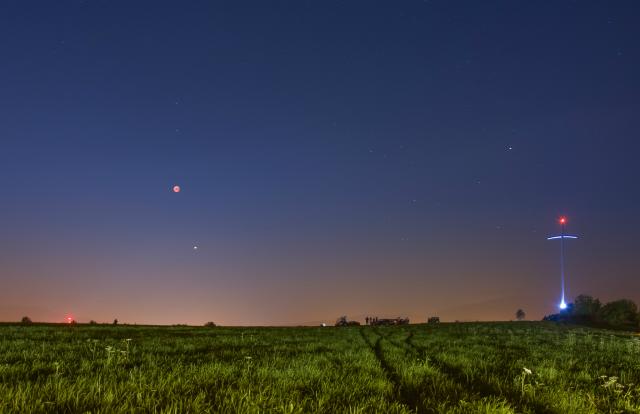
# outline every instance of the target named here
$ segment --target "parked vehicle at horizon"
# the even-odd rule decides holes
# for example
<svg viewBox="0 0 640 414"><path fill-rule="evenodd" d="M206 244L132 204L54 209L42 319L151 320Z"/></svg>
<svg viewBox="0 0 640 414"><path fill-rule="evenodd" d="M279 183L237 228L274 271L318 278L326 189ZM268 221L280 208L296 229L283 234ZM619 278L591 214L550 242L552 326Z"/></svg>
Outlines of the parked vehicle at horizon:
<svg viewBox="0 0 640 414"><path fill-rule="evenodd" d="M396 318L374 318L370 321L369 325L376 326L383 326L404 325L408 325L409 323L409 318L404 318L398 317Z"/></svg>
<svg viewBox="0 0 640 414"><path fill-rule="evenodd" d="M361 324L357 321L353 320L348 320L346 316L342 316L337 319L335 326L358 326Z"/></svg>

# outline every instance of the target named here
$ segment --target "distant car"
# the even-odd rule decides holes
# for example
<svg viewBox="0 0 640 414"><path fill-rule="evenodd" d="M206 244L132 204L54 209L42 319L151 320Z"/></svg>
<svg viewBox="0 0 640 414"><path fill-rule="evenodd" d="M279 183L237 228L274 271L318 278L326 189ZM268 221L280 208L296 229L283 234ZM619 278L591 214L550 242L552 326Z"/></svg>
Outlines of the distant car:
<svg viewBox="0 0 640 414"><path fill-rule="evenodd" d="M359 322L355 321L348 321L346 316L341 316L343 317L338 318L335 324L335 326L359 326L360 324Z"/></svg>

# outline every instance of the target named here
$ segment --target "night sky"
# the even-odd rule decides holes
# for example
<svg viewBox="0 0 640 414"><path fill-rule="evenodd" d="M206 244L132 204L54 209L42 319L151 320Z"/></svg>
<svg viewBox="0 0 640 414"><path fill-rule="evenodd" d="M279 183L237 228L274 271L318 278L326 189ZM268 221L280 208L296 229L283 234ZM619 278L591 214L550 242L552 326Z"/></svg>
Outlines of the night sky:
<svg viewBox="0 0 640 414"><path fill-rule="evenodd" d="M581 237L567 242L567 295L591 294L605 301L626 297L640 302L640 165L640 3L636 1L481 2L477 1L15 1L2 1L0 13L0 320L15 321L26 315L37 321L88 320L162 324L215 322L226 325L314 324L341 316L407 316L417 323L435 314L446 320L509 320L522 307L530 320L555 312L560 293L558 243L545 239L558 231L557 217L568 216L568 231Z"/></svg>

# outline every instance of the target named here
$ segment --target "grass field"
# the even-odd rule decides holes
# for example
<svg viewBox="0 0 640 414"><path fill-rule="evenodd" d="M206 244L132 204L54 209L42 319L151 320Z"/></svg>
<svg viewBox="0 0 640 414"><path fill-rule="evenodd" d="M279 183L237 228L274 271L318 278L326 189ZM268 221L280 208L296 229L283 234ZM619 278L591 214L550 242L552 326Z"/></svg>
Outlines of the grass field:
<svg viewBox="0 0 640 414"><path fill-rule="evenodd" d="M433 326L321 328L211 328L181 327L0 325L0 412L262 412L307 413L371 412L398 413L418 412L485 413L537 412L549 413L640 412L640 337L628 333L559 326L544 322L466 323Z"/></svg>

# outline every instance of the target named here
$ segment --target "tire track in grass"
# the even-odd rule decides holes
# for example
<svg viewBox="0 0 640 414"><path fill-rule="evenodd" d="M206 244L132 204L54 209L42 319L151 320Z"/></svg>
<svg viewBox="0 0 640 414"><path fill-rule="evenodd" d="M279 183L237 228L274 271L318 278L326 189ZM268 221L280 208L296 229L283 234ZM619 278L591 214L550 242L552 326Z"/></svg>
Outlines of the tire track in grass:
<svg viewBox="0 0 640 414"><path fill-rule="evenodd" d="M463 370L448 363L442 359L429 354L426 347L419 346L413 343L414 332L410 332L408 336L405 338L404 343L410 347L418 354L424 354L435 367L442 373L471 391L478 394L482 397L492 397L503 398L519 412L528 411L545 414L552 414L556 412L543 404L536 401L527 400L523 400L519 394L511 390L503 392L494 385L475 377L473 378L467 375ZM398 344L393 345L400 346Z"/></svg>
<svg viewBox="0 0 640 414"><path fill-rule="evenodd" d="M442 384L439 380L445 378L450 381L452 385L460 390L451 390L454 394L448 393L443 394L432 390L430 395L424 395L428 399L423 401L420 398L421 392L425 391L422 385L417 388L413 385L413 398L416 402L417 411L423 413L438 413L442 412L443 407L448 406L453 409L459 401L456 396L458 392L468 392L467 388L444 373L435 365L431 365L431 369L438 374L435 377L431 376L431 381ZM407 336L402 342L388 331L385 333L381 332L376 328L374 328L375 332L388 342L390 345L403 352L406 358L412 359L420 354L410 342L414 332L410 331ZM409 393L412 391L408 389L404 392ZM401 334L405 332L403 328ZM401 333L396 331L394 333Z"/></svg>
<svg viewBox="0 0 640 414"><path fill-rule="evenodd" d="M536 401L523 401L520 395L514 392L502 393L493 385L479 379L469 377L463 370L452 365L441 359L428 354L428 349L417 345L413 343L414 331L409 331L406 337L402 340L394 338L388 333L384 334L374 327L374 332L391 345L403 351L407 354L424 355L440 373L470 392L479 395L480 398L485 397L489 397L502 398L514 407L517 412L531 412L547 414L552 414L557 413L543 404Z"/></svg>
<svg viewBox="0 0 640 414"><path fill-rule="evenodd" d="M376 331L377 338L375 344L364 334L363 328L361 328L360 333L363 339L373 353L381 368L385 376L393 386L394 392L397 392L399 385L399 379L396 373L383 357L380 343L382 338Z"/></svg>
<svg viewBox="0 0 640 414"><path fill-rule="evenodd" d="M374 355L381 367L385 376L392 386L395 399L398 402L410 411L418 413L424 412L418 409L419 405L415 397L407 394L405 389L403 390L401 378L384 357L381 341L385 338L375 329L372 331L378 336L374 344L364 333L364 328L360 328L360 333L363 339Z"/></svg>

